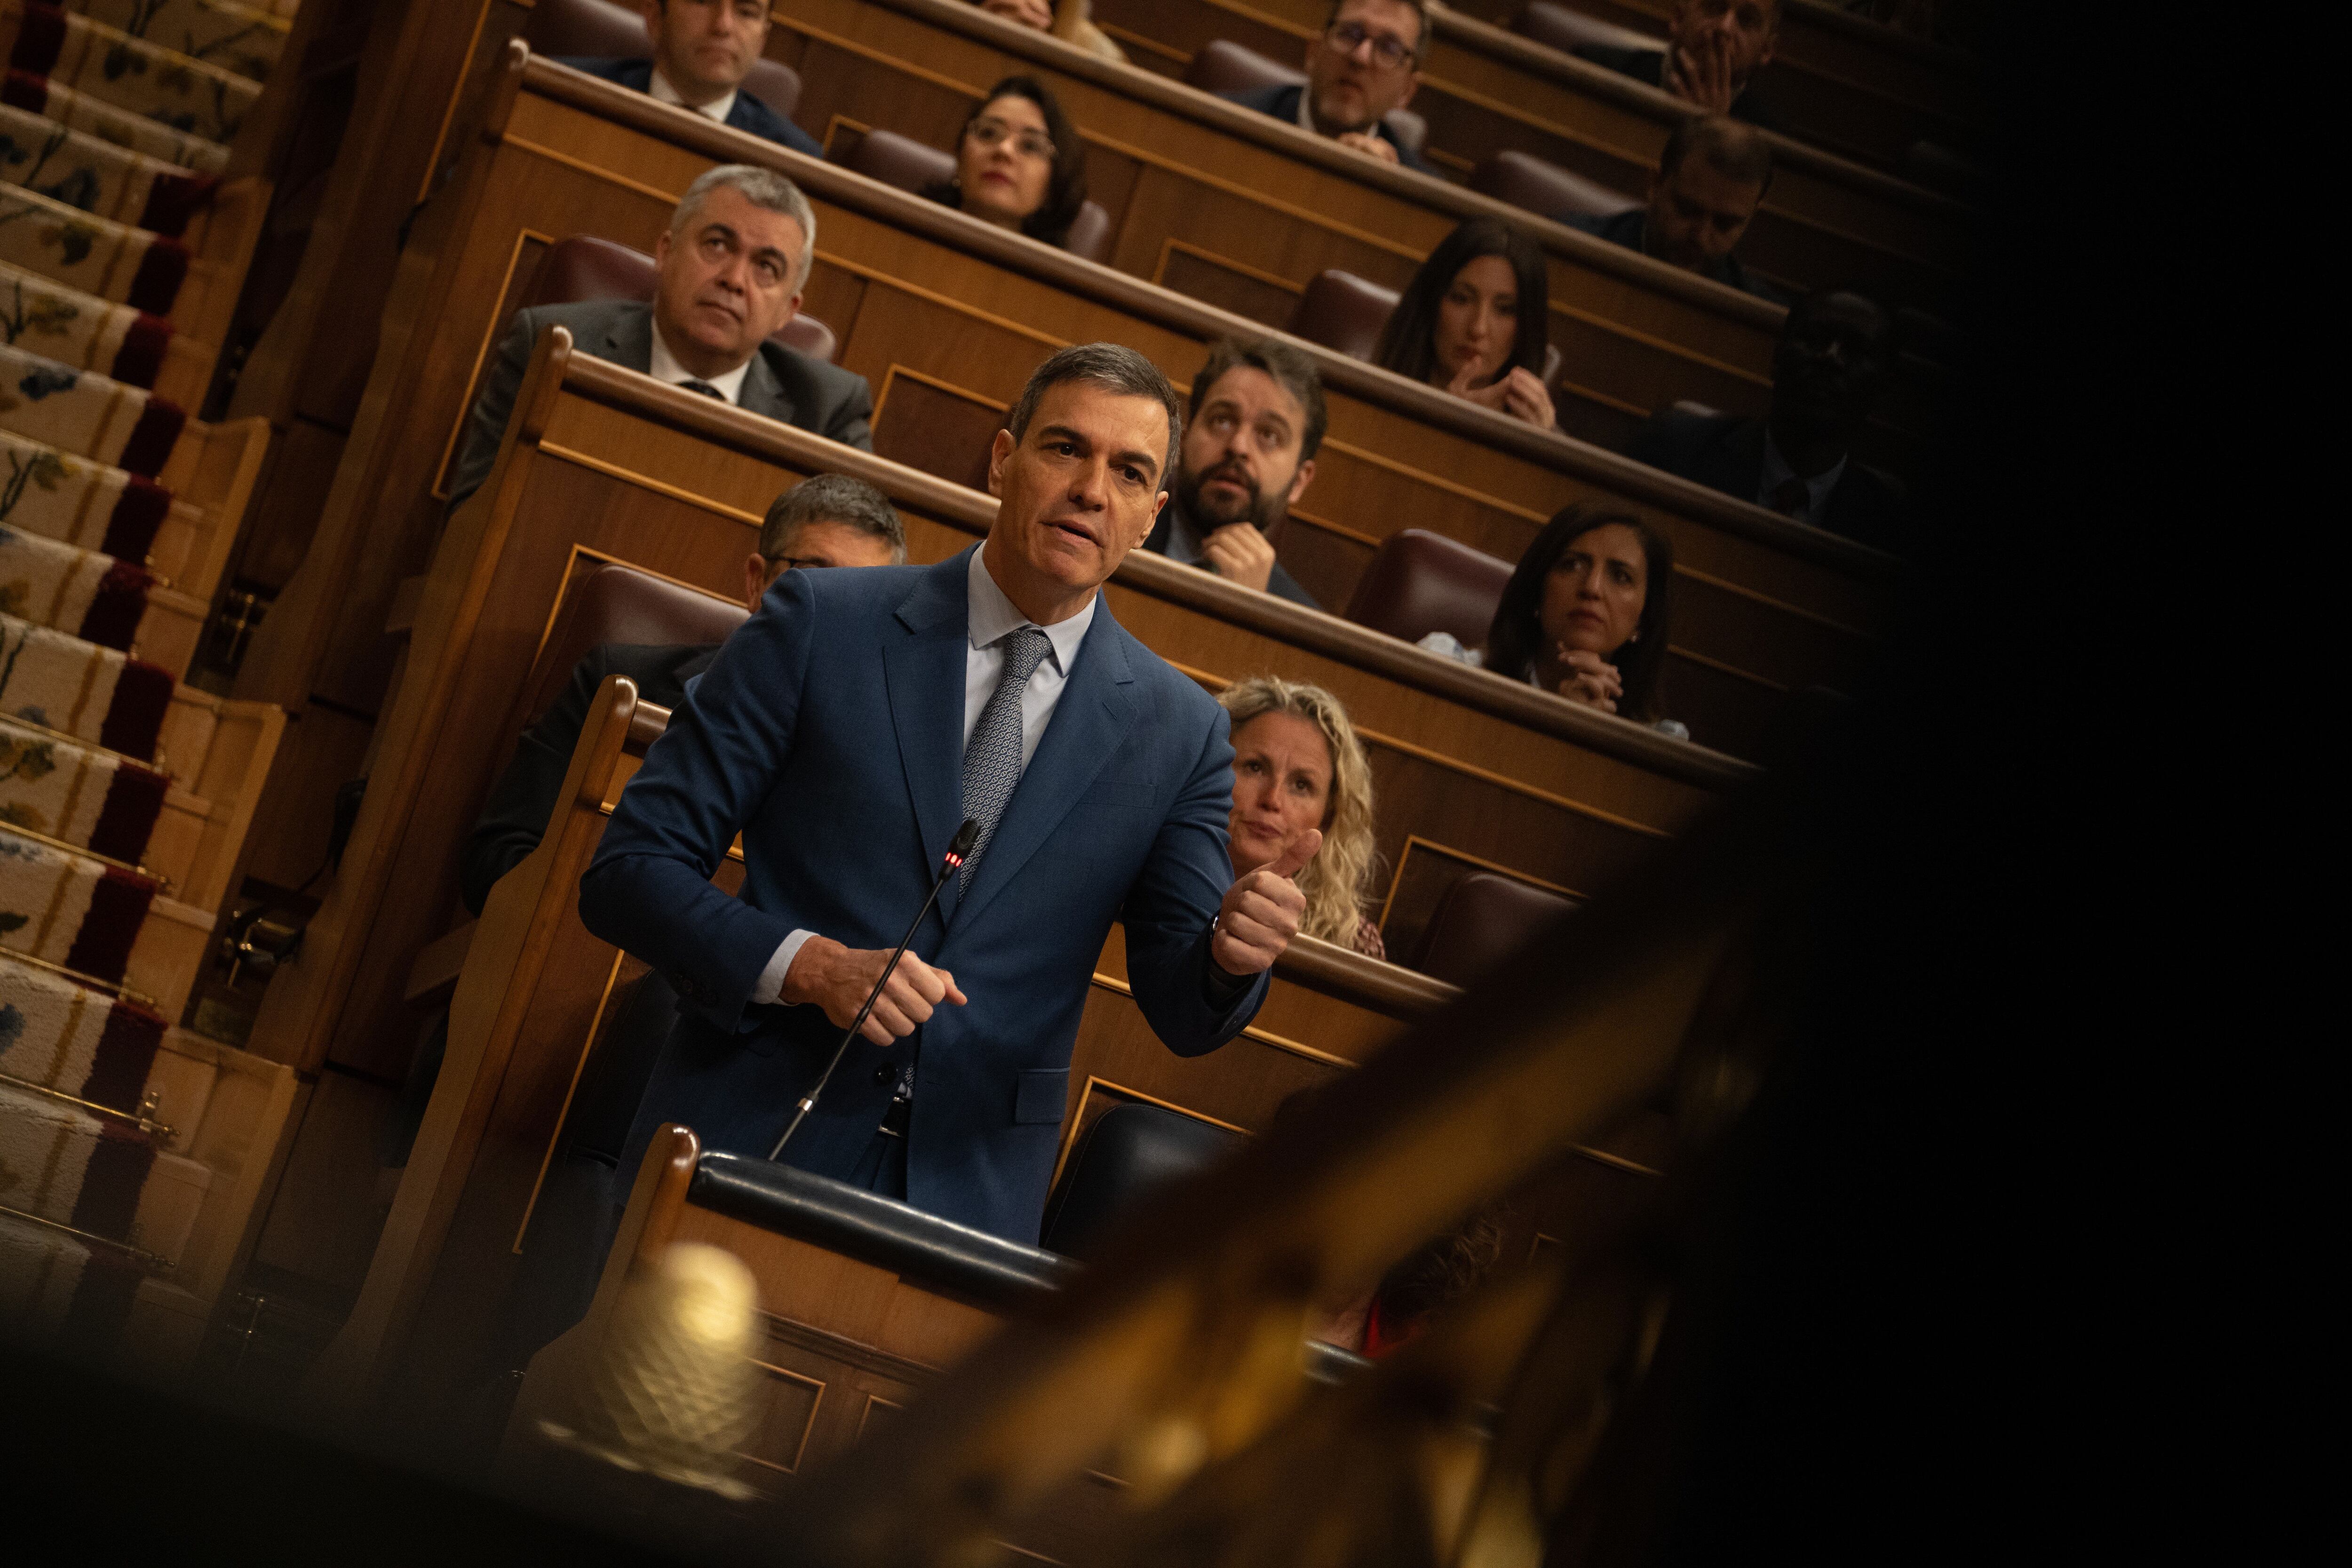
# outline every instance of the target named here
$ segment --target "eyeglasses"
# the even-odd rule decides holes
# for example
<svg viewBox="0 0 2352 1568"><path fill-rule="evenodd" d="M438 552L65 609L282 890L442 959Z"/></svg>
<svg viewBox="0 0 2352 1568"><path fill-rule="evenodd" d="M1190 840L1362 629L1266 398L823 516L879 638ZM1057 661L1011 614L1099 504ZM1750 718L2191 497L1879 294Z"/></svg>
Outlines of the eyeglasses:
<svg viewBox="0 0 2352 1568"><path fill-rule="evenodd" d="M1016 131L1000 121L983 118L971 122L967 131L968 136L981 146L992 149L1009 137L1013 138L1014 149L1023 156L1049 163L1055 159L1057 151L1049 135L1032 130Z"/></svg>
<svg viewBox="0 0 2352 1568"><path fill-rule="evenodd" d="M1413 48L1393 36L1370 32L1360 25L1350 22L1333 26L1325 37L1326 46L1342 57L1352 57L1368 43L1371 45L1373 61L1382 68L1393 70L1412 58Z"/></svg>

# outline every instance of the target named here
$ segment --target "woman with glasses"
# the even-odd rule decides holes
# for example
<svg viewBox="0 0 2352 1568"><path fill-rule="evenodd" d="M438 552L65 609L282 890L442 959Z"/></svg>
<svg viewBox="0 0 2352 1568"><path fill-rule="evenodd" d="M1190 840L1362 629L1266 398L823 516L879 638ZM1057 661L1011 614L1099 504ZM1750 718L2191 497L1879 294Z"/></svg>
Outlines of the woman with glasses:
<svg viewBox="0 0 2352 1568"><path fill-rule="evenodd" d="M1063 245L1086 200L1084 149L1076 132L1048 89L1029 76L1012 76L997 83L964 123L956 150L957 174L947 182L925 188L922 195L988 222L1057 247Z"/></svg>
<svg viewBox="0 0 2352 1568"><path fill-rule="evenodd" d="M1372 357L1378 365L1548 430L1557 428L1553 406L1541 377L1548 349L1548 287L1545 258L1537 241L1496 218L1480 217L1462 224L1433 250L1406 289L1382 331Z"/></svg>

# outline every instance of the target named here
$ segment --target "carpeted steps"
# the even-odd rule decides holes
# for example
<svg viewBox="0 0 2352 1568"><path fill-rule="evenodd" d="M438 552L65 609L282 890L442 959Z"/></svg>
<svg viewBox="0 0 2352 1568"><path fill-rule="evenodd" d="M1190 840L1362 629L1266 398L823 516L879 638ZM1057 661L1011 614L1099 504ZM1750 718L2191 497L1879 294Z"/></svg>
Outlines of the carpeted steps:
<svg viewBox="0 0 2352 1568"><path fill-rule="evenodd" d="M261 1183L293 1105L291 1071L173 1026L203 971L285 720L276 708L220 699L181 684L265 451L263 420L209 426L188 416L202 402L268 201L261 181L224 181L231 142L285 48L293 0L0 0L0 1331L136 1360L168 1362L194 1348L257 1209Z"/></svg>

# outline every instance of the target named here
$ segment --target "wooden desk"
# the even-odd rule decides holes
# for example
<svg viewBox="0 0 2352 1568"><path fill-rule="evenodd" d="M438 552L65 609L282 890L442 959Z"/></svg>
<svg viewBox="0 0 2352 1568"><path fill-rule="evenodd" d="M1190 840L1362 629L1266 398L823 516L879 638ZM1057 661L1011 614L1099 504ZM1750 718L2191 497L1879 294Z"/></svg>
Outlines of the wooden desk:
<svg viewBox="0 0 2352 1568"><path fill-rule="evenodd" d="M994 516L987 498L566 350L553 330L543 341L491 480L450 521L420 600L404 674L381 730L371 784L336 884L310 926L303 960L274 981L253 1037L272 1057L315 1066L328 1056L369 1071L396 1073L411 1041L401 1000L415 953L449 927L456 906L456 852L488 792L520 690L549 628L577 552L594 552L719 593L734 580L769 500L811 472L844 471L877 483L902 511L914 560L938 560L971 542ZM1128 559L1105 592L1120 622L1162 656L1211 684L1267 668L1328 686L1349 706L1374 754L1383 842L1393 862L1406 837L1421 837L1584 895L1633 867L1747 766L1139 552Z"/></svg>
<svg viewBox="0 0 2352 1568"><path fill-rule="evenodd" d="M894 130L947 147L974 100L1005 73L1031 71L1053 89L1089 144L1089 181L1121 237L1113 265L1150 277L1169 239L1212 247L1249 245L1253 255L1224 255L1298 284L1297 251L1240 231L1281 204L1408 243L1419 255L1471 211L1497 209L1538 235L1555 258L1555 291L1573 300L1572 280L1561 276L1567 230L1425 177L1362 159L1310 134L1133 67L1107 62L952 0L807 0L778 14L768 51L800 70L806 85L795 116L824 142L840 120ZM1465 20L1441 31L1415 109L1425 113L1442 161L1460 172L1505 147L1526 151L1633 194L1642 191L1673 126L1693 110L1666 94L1493 26ZM1742 253L1763 271L1805 288L1859 281L1893 300L1946 309L1976 215L1961 203L1786 138L1776 138L1780 167ZM1255 16L1199 0L1121 0L1106 11L1185 54L1222 35L1294 64L1328 14L1323 0L1268 0ZM1420 209L1408 227L1366 211L1371 187ZM1237 187L1244 205L1219 197L1219 187Z"/></svg>

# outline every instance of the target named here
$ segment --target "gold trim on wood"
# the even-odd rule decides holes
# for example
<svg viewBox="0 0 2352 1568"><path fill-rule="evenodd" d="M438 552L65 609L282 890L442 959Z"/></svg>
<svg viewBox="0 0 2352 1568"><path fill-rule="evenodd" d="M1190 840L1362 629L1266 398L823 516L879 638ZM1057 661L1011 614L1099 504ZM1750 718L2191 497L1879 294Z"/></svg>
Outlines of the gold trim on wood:
<svg viewBox="0 0 2352 1568"><path fill-rule="evenodd" d="M540 454L574 464L756 528L764 521L761 515L741 510L655 479L635 470L598 458L582 451L542 440L536 447Z"/></svg>
<svg viewBox="0 0 2352 1568"><path fill-rule="evenodd" d="M469 397L461 406L436 466L430 493L433 499L446 503L448 499L447 479L471 414L474 399ZM552 247L557 241L554 237L526 228L519 230L498 287L498 298L503 300L513 281L522 248L533 239ZM466 385L478 396L481 371L490 351L491 341L510 323L495 319L487 321L474 355Z"/></svg>
<svg viewBox="0 0 2352 1568"><path fill-rule="evenodd" d="M1587 894L1416 835L1409 834L1398 858L1377 924L1385 927L1406 867L1416 846L1442 857L1460 861L1583 902L1590 898Z"/></svg>
<svg viewBox="0 0 2352 1568"><path fill-rule="evenodd" d="M1348 1059L1250 1025L1243 1029L1242 1036L1307 1058L1327 1065L1351 1068L1356 1065ZM1127 982L1097 972L1091 976L1094 984L1132 999L1131 989Z"/></svg>
<svg viewBox="0 0 2352 1568"><path fill-rule="evenodd" d="M791 1463L785 1466L738 1449L737 1457L766 1468L787 1474L796 1474L806 1455L808 1442L821 1411L824 1398L830 1385L826 1382L754 1357L750 1358L751 1364L763 1372L790 1382L805 1384L816 1391Z"/></svg>

